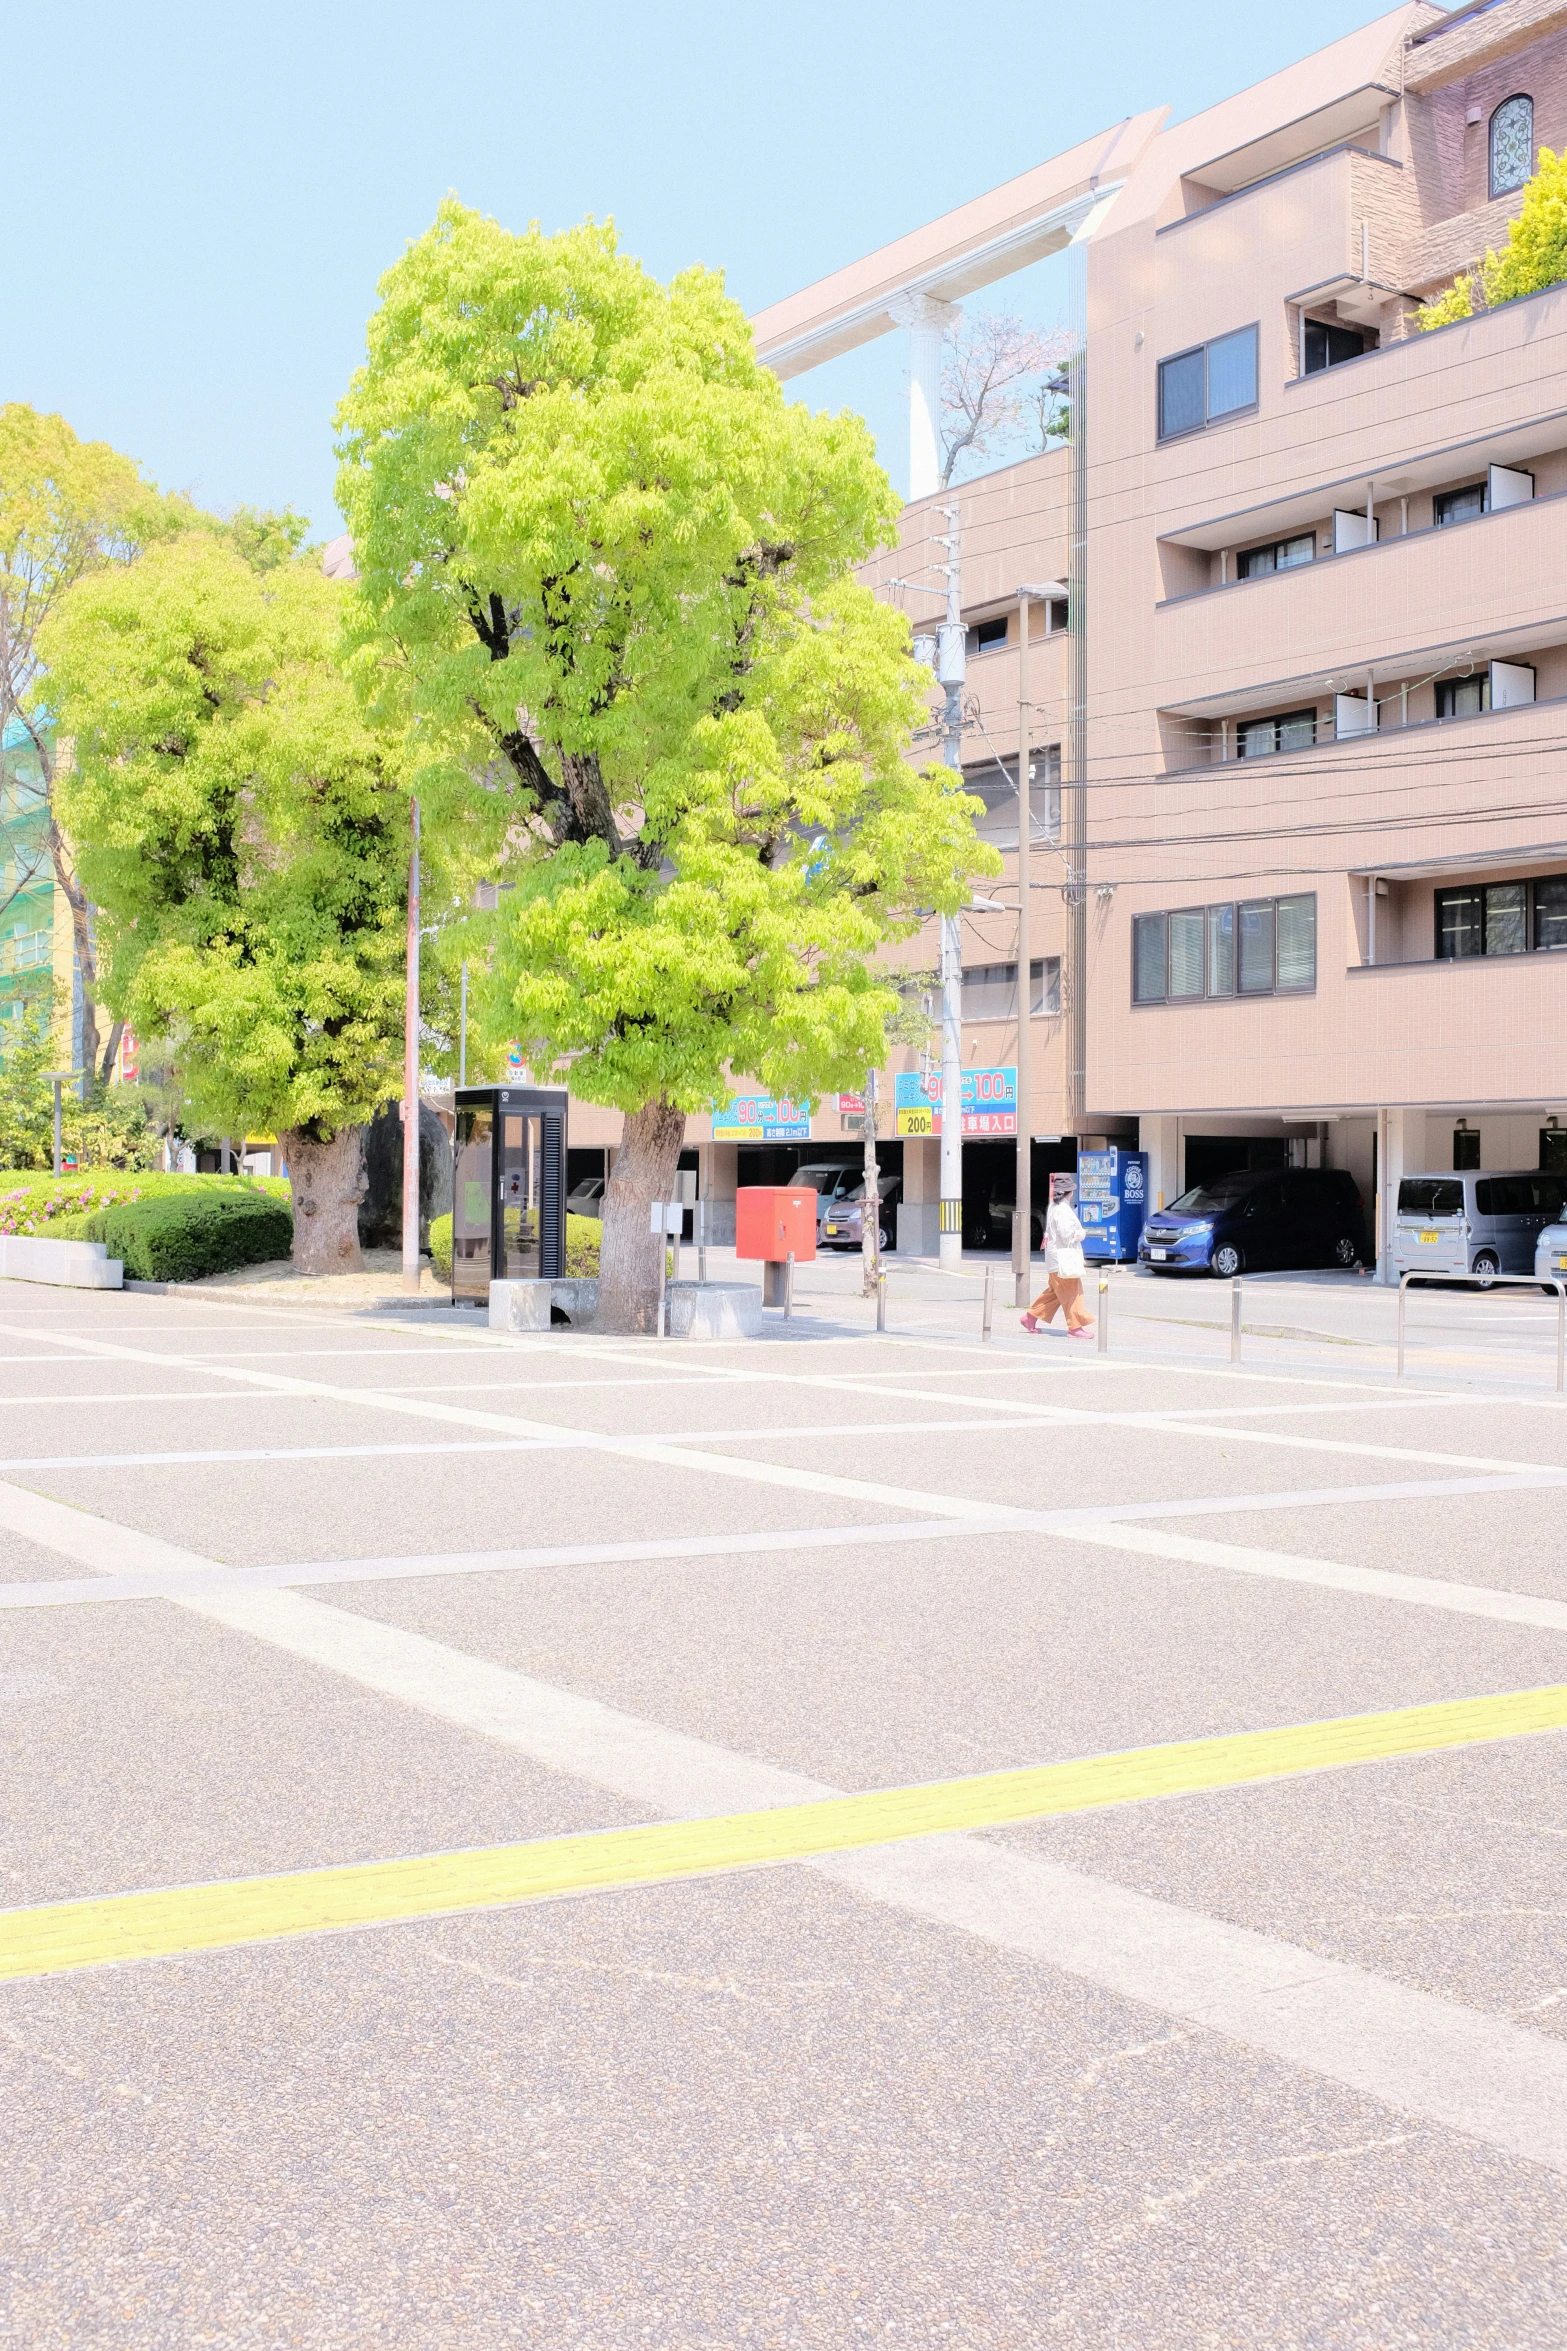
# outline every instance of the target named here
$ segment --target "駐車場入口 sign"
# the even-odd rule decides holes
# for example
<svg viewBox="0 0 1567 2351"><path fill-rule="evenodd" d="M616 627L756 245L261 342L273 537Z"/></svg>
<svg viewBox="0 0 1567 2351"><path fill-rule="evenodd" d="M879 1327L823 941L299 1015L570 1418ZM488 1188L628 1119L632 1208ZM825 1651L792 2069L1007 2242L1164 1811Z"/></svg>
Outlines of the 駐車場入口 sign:
<svg viewBox="0 0 1567 2351"><path fill-rule="evenodd" d="M1016 1066L999 1068L965 1070L962 1074L961 1131L964 1137L979 1138L1017 1135ZM942 1131L942 1081L938 1071L927 1077L915 1071L895 1077L895 1131L898 1136L939 1136Z"/></svg>

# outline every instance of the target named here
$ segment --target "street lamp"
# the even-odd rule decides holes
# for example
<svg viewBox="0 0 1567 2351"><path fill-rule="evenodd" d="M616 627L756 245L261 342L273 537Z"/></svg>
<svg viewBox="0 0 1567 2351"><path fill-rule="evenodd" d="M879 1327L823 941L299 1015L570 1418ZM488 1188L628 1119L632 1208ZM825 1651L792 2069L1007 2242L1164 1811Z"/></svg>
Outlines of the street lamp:
<svg viewBox="0 0 1567 2351"><path fill-rule="evenodd" d="M62 1087L75 1081L78 1073L71 1070L42 1073L53 1088L53 1173L57 1179L62 1173Z"/></svg>

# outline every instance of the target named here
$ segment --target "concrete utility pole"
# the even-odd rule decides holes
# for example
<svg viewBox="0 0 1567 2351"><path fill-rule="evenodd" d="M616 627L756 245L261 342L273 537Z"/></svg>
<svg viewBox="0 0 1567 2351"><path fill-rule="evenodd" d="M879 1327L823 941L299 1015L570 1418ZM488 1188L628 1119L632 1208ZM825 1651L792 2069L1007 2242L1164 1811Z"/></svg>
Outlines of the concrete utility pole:
<svg viewBox="0 0 1567 2351"><path fill-rule="evenodd" d="M942 1058L942 1120L940 1144L939 1261L944 1270L959 1270L962 1258L962 1056L961 1031L962 943L961 918L955 915L941 918ZM946 616L938 631L937 678L945 693L943 720L944 756L948 768L962 772L962 697L966 674L966 634L962 618L960 509L955 504L942 509L949 531L937 539L947 550L947 562L937 567L946 577Z"/></svg>
<svg viewBox="0 0 1567 2351"><path fill-rule="evenodd" d="M1098 214L1098 205L1079 226L1069 248L1069 284L1075 349L1067 365L1071 465L1068 586L1069 688L1066 751L1070 1006L1069 1109L1072 1132L1080 1138L1087 1124L1087 1072L1088 889L1086 560L1088 479L1086 429L1087 236Z"/></svg>
<svg viewBox="0 0 1567 2351"><path fill-rule="evenodd" d="M420 997L419 929L420 919L420 813L417 799L412 801L412 836L409 866L405 1038L402 1252L402 1275L404 1290L417 1294L420 1279L419 1228L420 1171L419 1115Z"/></svg>
<svg viewBox="0 0 1567 2351"><path fill-rule="evenodd" d="M1017 1144L1013 1254L1017 1305L1029 1304L1031 1256L1031 1159L1032 1113L1031 982L1032 711L1029 696L1029 630L1031 602L1048 598L1049 588L1024 584L1019 590L1019 670L1018 779L1019 823L1017 871L1019 898L1017 937L1018 1034L1016 1088Z"/></svg>

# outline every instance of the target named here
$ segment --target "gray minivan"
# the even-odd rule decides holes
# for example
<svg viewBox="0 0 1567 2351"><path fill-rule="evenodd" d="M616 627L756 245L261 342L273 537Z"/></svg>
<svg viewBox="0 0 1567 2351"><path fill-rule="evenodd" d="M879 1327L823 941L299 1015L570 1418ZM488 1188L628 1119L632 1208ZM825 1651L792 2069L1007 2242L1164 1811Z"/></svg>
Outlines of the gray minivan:
<svg viewBox="0 0 1567 2351"><path fill-rule="evenodd" d="M1399 1183L1391 1255L1397 1272L1533 1275L1537 1239L1542 1229L1563 1216L1564 1178L1558 1174L1532 1170L1406 1176Z"/></svg>

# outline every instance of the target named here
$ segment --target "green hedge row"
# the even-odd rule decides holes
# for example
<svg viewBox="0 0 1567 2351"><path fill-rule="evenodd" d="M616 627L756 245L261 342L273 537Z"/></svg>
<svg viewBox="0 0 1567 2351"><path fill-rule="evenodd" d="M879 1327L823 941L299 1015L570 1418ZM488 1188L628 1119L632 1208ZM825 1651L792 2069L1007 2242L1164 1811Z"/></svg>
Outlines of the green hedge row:
<svg viewBox="0 0 1567 2351"><path fill-rule="evenodd" d="M291 1210L279 1200L262 1195L230 1193L193 1196L187 1193L138 1200L98 1211L80 1220L82 1238L104 1242L109 1257L122 1260L127 1279L167 1282L196 1280L208 1275L287 1257L292 1249L293 1221Z"/></svg>

